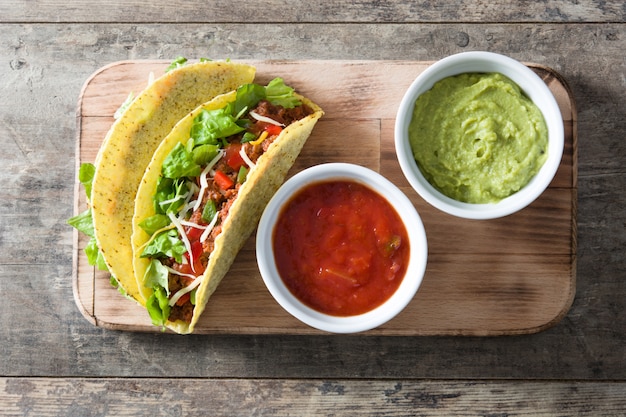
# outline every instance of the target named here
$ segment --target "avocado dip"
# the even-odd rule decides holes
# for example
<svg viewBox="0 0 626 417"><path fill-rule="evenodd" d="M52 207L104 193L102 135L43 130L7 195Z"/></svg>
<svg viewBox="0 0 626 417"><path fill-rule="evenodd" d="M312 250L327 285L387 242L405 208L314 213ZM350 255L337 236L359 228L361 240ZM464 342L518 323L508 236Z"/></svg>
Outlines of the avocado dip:
<svg viewBox="0 0 626 417"><path fill-rule="evenodd" d="M538 108L512 80L499 73L466 73L442 79L417 99L409 127L409 139L415 159L427 180L444 194L456 200L469 203L493 203L509 196L524 187L540 169L547 159L548 131L542 114Z"/></svg>

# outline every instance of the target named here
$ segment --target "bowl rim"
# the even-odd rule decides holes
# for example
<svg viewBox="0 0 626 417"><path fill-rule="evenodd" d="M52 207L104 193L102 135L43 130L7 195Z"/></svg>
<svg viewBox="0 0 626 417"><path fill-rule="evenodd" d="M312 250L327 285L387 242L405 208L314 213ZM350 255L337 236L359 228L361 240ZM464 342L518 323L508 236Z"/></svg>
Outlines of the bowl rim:
<svg viewBox="0 0 626 417"><path fill-rule="evenodd" d="M316 165L299 172L285 182L274 195L266 207L260 219L256 237L256 254L257 262L263 281L273 297L284 310L308 326L331 333L356 333L373 329L389 321L403 310L414 297L422 282L426 268L428 249L425 230L421 219L414 205L400 189L379 173L363 166L347 163L325 163ZM274 222L284 206L289 202L294 193L311 184L336 179L352 180L367 186L387 199L403 221L409 235L410 247L409 265L399 288L385 303L370 311L359 315L344 317L323 314L305 305L294 296L282 282L274 261L272 238Z"/></svg>
<svg viewBox="0 0 626 417"><path fill-rule="evenodd" d="M427 203L444 212L458 217L479 220L499 218L515 213L530 204L544 192L552 181L560 165L564 146L564 128L561 112L555 97L542 79L526 65L510 57L492 52L472 51L451 55L435 62L418 75L405 92L399 105L394 126L394 140L397 158L404 176L415 190ZM498 72L512 79L539 108L543 115L548 129L548 158L537 174L522 189L510 196L496 203L478 204L460 202L445 195L429 183L423 176L414 159L408 139L408 127L411 120L414 103L421 94L429 90L437 81L450 76L473 72Z"/></svg>

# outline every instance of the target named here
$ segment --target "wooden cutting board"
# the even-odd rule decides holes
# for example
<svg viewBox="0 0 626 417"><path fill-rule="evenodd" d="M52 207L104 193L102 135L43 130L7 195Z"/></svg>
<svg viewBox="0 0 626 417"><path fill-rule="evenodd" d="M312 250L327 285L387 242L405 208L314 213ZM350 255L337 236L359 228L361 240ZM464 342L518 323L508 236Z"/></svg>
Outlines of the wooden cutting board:
<svg viewBox="0 0 626 417"><path fill-rule="evenodd" d="M565 128L565 149L560 168L549 188L529 207L513 215L495 220L475 221L456 218L442 213L427 204L410 188L397 163L393 142L393 129L396 110L406 88L431 62L399 61L249 61L257 67L257 82L266 82L277 76L322 107L326 114L318 123L290 174L319 163L348 162L362 165L378 171L400 187L414 203L425 225L429 247L428 265L422 285L414 299L400 315L383 326L365 333L373 335L506 335L534 333L550 327L565 316L575 296L577 170L576 111L570 90L561 76L551 69L540 65L528 64L548 85L559 103ZM210 300L196 329L197 334L322 334L293 318L275 302L265 287L256 264L253 235L236 259L230 271ZM80 96L77 112L78 129L76 163L93 162L101 142L113 121L112 115L131 91L138 93L145 87L151 73L161 76L169 61L125 61L111 64L97 71L85 84ZM81 234L75 233L73 282L75 300L82 314L96 326L117 330L161 332L152 325L145 310L119 294L109 283L108 275L89 266L82 250L87 241ZM76 212L86 209L84 192L76 183Z"/></svg>

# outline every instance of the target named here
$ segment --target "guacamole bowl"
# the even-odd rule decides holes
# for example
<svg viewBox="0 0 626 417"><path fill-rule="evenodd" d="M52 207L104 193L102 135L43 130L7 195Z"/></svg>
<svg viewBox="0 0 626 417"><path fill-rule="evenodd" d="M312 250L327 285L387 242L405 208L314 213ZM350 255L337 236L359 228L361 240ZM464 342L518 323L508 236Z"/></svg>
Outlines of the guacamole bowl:
<svg viewBox="0 0 626 417"><path fill-rule="evenodd" d="M542 194L552 181L560 164L564 145L564 133L562 117L556 100L544 81L527 66L509 57L489 52L466 52L447 57L434 63L419 75L409 87L400 103L395 123L395 149L402 172L412 187L427 203L448 214L467 219L492 219L510 215L526 207Z"/></svg>
<svg viewBox="0 0 626 417"><path fill-rule="evenodd" d="M284 183L267 205L259 223L256 239L257 263L265 285L278 304L292 316L312 328L332 333L356 333L373 329L389 321L404 309L413 298L421 284L425 272L428 252L425 230L419 215L408 197L382 175L365 167L344 163L329 163L311 167L300 172Z"/></svg>

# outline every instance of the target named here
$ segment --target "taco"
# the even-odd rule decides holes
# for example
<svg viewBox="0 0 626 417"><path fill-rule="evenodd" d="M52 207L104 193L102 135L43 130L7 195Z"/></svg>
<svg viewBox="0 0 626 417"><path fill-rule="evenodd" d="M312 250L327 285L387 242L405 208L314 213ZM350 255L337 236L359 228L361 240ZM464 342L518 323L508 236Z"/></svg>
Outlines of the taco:
<svg viewBox="0 0 626 417"><path fill-rule="evenodd" d="M178 121L199 105L254 79L255 67L243 64L219 61L204 61L180 66L175 64L173 69L155 80L123 110L108 132L96 157L90 203L93 219L93 228L95 241L111 274L124 292L142 304L146 304L137 286L132 267L131 237L135 195L140 181L151 158L158 145Z"/></svg>
<svg viewBox="0 0 626 417"><path fill-rule="evenodd" d="M323 114L321 108L309 100L297 94L277 77L266 86L246 84L199 107L178 123L157 149L144 175L136 197L132 240L134 256L134 269L140 291L147 300L146 306L154 325L167 327L178 333L192 333L207 301L229 269L237 254L253 231L268 201L282 183L317 121Z"/></svg>

